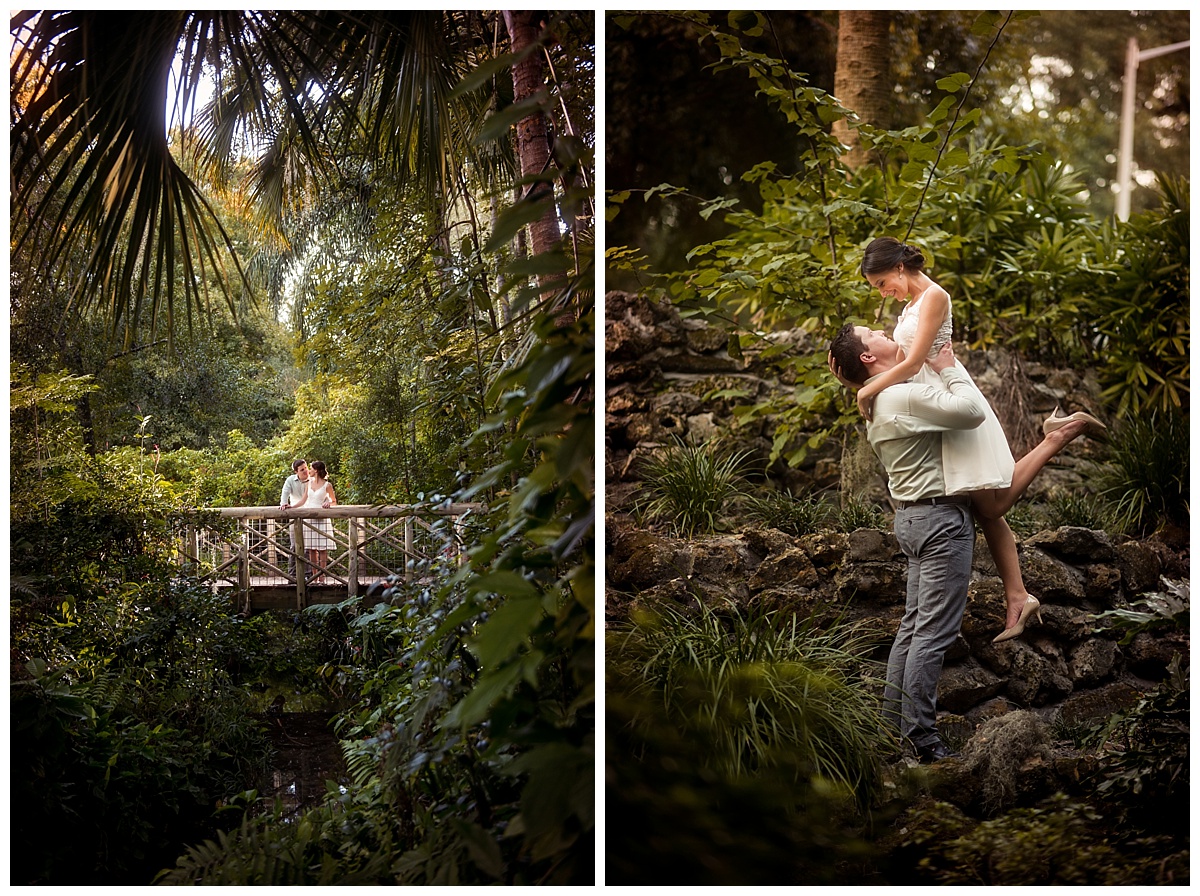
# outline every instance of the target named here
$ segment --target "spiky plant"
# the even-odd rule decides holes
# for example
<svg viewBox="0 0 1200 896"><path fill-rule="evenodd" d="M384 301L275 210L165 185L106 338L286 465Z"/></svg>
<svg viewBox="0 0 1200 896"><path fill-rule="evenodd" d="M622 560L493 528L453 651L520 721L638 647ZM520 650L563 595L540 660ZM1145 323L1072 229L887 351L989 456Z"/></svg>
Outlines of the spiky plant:
<svg viewBox="0 0 1200 896"><path fill-rule="evenodd" d="M1137 419L1129 419L1113 434L1109 464L1101 474L1102 494L1115 504L1118 513L1129 520L1132 532L1149 532L1167 525L1186 526L1190 516L1190 430L1188 416L1179 412L1156 412Z"/></svg>
<svg viewBox="0 0 1200 896"><path fill-rule="evenodd" d="M849 532L863 528L887 529L887 519L882 509L879 505L872 503L857 495L848 495L843 497L843 503L836 516L839 531Z"/></svg>
<svg viewBox="0 0 1200 896"><path fill-rule="evenodd" d="M731 452L715 442L695 444L680 440L664 448L646 462L643 471L651 497L644 509L649 516L664 520L683 536L688 537L716 530L732 498L739 494L740 471L749 452Z"/></svg>
<svg viewBox="0 0 1200 896"><path fill-rule="evenodd" d="M1054 492L1047 503L1045 510L1045 523L1048 528L1056 528L1066 526L1079 527L1115 533L1124 532L1131 522L1113 505L1099 496L1072 491Z"/></svg>
<svg viewBox="0 0 1200 896"><path fill-rule="evenodd" d="M866 801L878 788L881 759L894 747L880 714L874 668L863 660L873 646L867 633L842 621L819 628L811 619L765 613L747 615L732 606L717 611L702 605L697 612L664 605L651 613L640 613L631 624L616 633L609 659L614 688L641 699L657 718L643 721L655 725L659 713L682 731L709 743L708 760L713 773L739 779L765 769L787 769L801 780L821 779Z"/></svg>
<svg viewBox="0 0 1200 896"><path fill-rule="evenodd" d="M827 500L815 495L796 497L786 492L771 491L762 496L751 497L746 503L747 514L753 520L768 527L778 529L791 535L802 536L816 532L826 525L837 509Z"/></svg>

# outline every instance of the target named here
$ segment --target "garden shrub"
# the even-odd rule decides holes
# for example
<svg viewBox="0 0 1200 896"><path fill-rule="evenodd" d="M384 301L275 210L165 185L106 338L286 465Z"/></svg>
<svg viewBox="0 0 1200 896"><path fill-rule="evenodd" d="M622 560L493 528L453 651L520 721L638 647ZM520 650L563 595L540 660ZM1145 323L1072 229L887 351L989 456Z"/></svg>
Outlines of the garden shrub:
<svg viewBox="0 0 1200 896"><path fill-rule="evenodd" d="M644 462L643 473L651 498L643 510L651 517L662 519L685 537L715 532L728 513L730 500L740 493L740 471L749 452L730 452L718 444L710 442L699 444L676 441Z"/></svg>

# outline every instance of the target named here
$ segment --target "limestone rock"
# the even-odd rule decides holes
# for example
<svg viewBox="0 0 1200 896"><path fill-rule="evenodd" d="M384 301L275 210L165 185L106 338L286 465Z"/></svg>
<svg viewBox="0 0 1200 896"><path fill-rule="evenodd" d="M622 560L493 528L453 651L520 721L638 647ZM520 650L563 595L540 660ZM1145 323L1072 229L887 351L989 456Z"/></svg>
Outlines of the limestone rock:
<svg viewBox="0 0 1200 896"><path fill-rule="evenodd" d="M849 536L844 533L815 533L801 537L800 541L801 545L818 570L823 573L830 573L835 571L841 566L849 549Z"/></svg>
<svg viewBox="0 0 1200 896"><path fill-rule="evenodd" d="M1061 657L1046 656L1020 639L1014 639L1003 644L1010 645L1010 661L1007 675L1005 692L1016 704L1027 707L1038 706L1061 699L1071 692L1073 688L1068 669Z"/></svg>
<svg viewBox="0 0 1200 896"><path fill-rule="evenodd" d="M692 543L693 561L690 576L701 581L715 583L745 582L751 569L759 563L758 558L752 554L747 545L740 536L728 535L697 540Z"/></svg>
<svg viewBox="0 0 1200 896"><path fill-rule="evenodd" d="M876 601L904 606L906 595L907 573L903 563L895 562L859 562L846 564L835 576L835 586L840 599L860 601Z"/></svg>
<svg viewBox="0 0 1200 896"><path fill-rule="evenodd" d="M1125 587L1132 597L1157 589L1163 565L1156 551L1143 543L1130 541L1116 546L1117 564L1121 572Z"/></svg>
<svg viewBox="0 0 1200 896"><path fill-rule="evenodd" d="M1115 559L1116 553L1109 537L1105 532L1078 527L1061 527L1054 530L1049 530L1038 533L1026 539L1024 543L1028 546L1037 548L1064 560L1091 563L1107 562Z"/></svg>
<svg viewBox="0 0 1200 896"><path fill-rule="evenodd" d="M1027 589L1044 603L1058 603L1078 606L1085 598L1083 573L1036 548L1025 551L1021 558L1022 573Z"/></svg>
<svg viewBox="0 0 1200 896"><path fill-rule="evenodd" d="M1119 647L1112 641L1101 638L1092 638L1080 645L1072 652L1070 662L1071 675L1078 687L1086 688L1096 686L1111 676L1116 669L1120 656Z"/></svg>
<svg viewBox="0 0 1200 896"><path fill-rule="evenodd" d="M1087 600L1103 608L1112 608L1118 605L1121 599L1122 591L1121 587L1122 577L1120 569L1116 565L1102 564L1096 564L1084 568L1084 593Z"/></svg>
<svg viewBox="0 0 1200 896"><path fill-rule="evenodd" d="M972 659L959 665L945 667L938 685L938 709L956 713L963 713L980 703L997 695L1004 689L1004 681Z"/></svg>
<svg viewBox="0 0 1200 896"><path fill-rule="evenodd" d="M614 586L641 591L674 579L691 576L694 563L693 548L684 541L662 537L642 530L632 530L619 535L611 548L607 565L610 581Z"/></svg>
<svg viewBox="0 0 1200 896"><path fill-rule="evenodd" d="M1062 702L1058 716L1065 725L1072 726L1086 726L1103 722L1114 713L1129 709L1134 706L1143 695L1141 690L1124 681L1117 681L1092 690L1074 693Z"/></svg>
<svg viewBox="0 0 1200 896"><path fill-rule="evenodd" d="M813 587L819 582L819 577L811 560L801 547L792 547L781 553L767 558L758 568L750 580L749 587L752 592L769 588L788 587Z"/></svg>
<svg viewBox="0 0 1200 896"><path fill-rule="evenodd" d="M1160 681L1166 678L1168 666L1175 655L1181 655L1187 662L1190 652L1190 643L1186 633L1172 632L1162 634L1142 632L1135 636L1127 651L1129 670L1136 674L1151 681Z"/></svg>
<svg viewBox="0 0 1200 896"><path fill-rule="evenodd" d="M859 529L849 533L847 560L852 563L869 562L885 562L903 559L903 554L893 533L875 529Z"/></svg>

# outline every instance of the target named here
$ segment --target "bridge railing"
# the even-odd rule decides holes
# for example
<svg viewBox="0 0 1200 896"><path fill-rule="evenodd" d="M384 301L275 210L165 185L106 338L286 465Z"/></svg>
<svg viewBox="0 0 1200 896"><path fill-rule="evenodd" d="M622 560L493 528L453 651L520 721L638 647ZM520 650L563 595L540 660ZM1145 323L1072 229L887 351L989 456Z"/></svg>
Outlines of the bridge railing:
<svg viewBox="0 0 1200 896"><path fill-rule="evenodd" d="M340 505L326 509L262 507L214 508L222 520L236 520L236 526L187 527L180 546L180 564L193 575L217 589L233 589L244 609L291 606L302 609L312 603L330 603L365 592L371 585L395 574L411 581L428 561L463 562L463 526L473 516L487 509L483 504L460 503L432 505ZM305 545L317 543L318 520L330 520L332 542L324 569L316 569L306 555Z"/></svg>

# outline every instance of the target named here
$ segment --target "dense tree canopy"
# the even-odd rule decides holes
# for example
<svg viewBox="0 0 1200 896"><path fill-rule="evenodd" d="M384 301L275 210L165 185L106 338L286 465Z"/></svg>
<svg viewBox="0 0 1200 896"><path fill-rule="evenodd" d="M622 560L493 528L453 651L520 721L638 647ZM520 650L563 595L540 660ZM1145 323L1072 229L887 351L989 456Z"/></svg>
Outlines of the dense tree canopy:
<svg viewBox="0 0 1200 896"><path fill-rule="evenodd" d="M753 84L738 72L705 70L719 60L718 43L700 38L708 29L680 13L608 14L606 19L606 51L610 56L606 127L606 184L612 190L648 190L666 182L694 194L661 196L652 208L629 207L608 223L609 245L637 245L647 253L652 269L679 267L688 248L723 232L718 216L699 217L696 201L736 195L745 207L756 208L757 191L740 177L764 158L792 170L809 148L793 126L753 99ZM1011 145L1035 145L1071 167L1095 215L1112 214L1122 77L1128 37L1136 37L1142 49L1188 39L1189 12L1045 12L1013 18L995 45L972 31L978 12L949 11L891 12L892 88L888 119L869 123L892 130L919 125L938 103L937 81L955 72L979 73L970 97L988 133ZM1189 170L1189 53L1178 51L1143 63L1137 82L1139 126L1135 130L1135 156L1138 170L1185 177ZM762 31L747 32L742 22L712 12L701 19L722 27L734 25L748 49L782 60L816 89L833 93L837 53L838 12L764 12ZM1156 203L1153 188L1134 190L1134 210ZM1138 183L1153 183L1145 173Z"/></svg>

